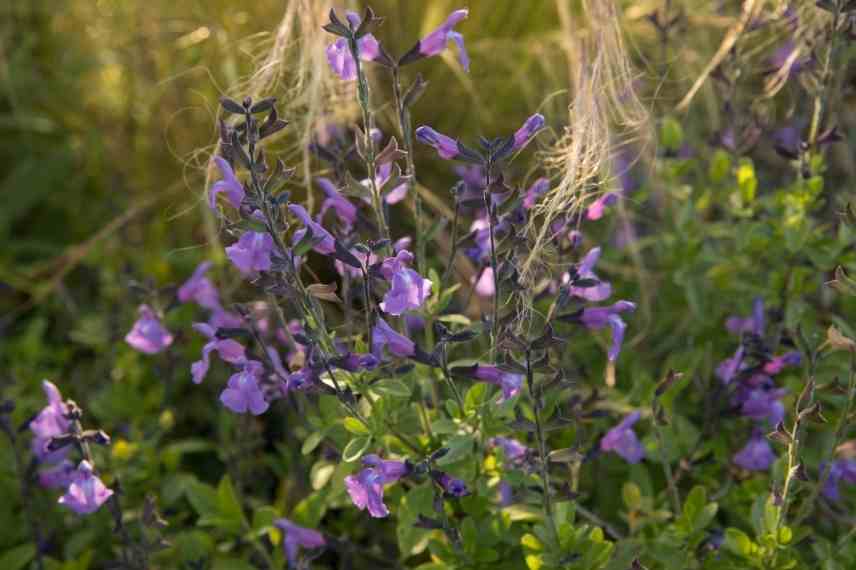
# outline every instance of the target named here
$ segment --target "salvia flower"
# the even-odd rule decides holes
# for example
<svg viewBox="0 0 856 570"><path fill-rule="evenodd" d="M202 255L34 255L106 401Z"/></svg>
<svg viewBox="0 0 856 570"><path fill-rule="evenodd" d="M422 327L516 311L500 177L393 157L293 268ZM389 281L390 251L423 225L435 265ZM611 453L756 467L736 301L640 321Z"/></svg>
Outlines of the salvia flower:
<svg viewBox="0 0 856 570"><path fill-rule="evenodd" d="M572 286L569 291L571 295L590 301L597 302L605 300L611 295L612 289L609 283L600 281L593 271L594 267L599 259L601 254L601 248L595 247L588 252L576 267L577 274L580 278L594 280L599 282L592 287L582 287Z"/></svg>
<svg viewBox="0 0 856 570"><path fill-rule="evenodd" d="M754 374L740 383L732 398L732 404L740 407L741 415L760 421L767 420L774 425L783 420L785 412L784 406L781 400L788 391L784 389L777 389L772 378L762 374Z"/></svg>
<svg viewBox="0 0 856 570"><path fill-rule="evenodd" d="M495 284L493 268L488 266L483 268L476 280L475 276L471 279L474 280L474 289L477 295L484 298L491 298L495 293Z"/></svg>
<svg viewBox="0 0 856 570"><path fill-rule="evenodd" d="M424 58L440 54L446 49L448 42L452 41L457 45L459 62L465 71L469 71L469 58L465 48L463 36L459 33L454 31L454 27L468 16L468 9L460 9L451 13L441 25L419 41L410 51L401 58L400 64L403 65Z"/></svg>
<svg viewBox="0 0 856 570"><path fill-rule="evenodd" d="M313 239L319 242L312 248L317 252L323 254L329 254L335 251L335 238L321 225L313 220L303 206L296 204L291 204L287 207L291 213L301 220L305 227L312 231ZM305 234L305 229L296 231L293 238L293 243L298 243Z"/></svg>
<svg viewBox="0 0 856 570"><path fill-rule="evenodd" d="M469 495L470 493L464 481L460 479L451 476L445 473L440 473L435 476L436 480L448 495L459 498Z"/></svg>
<svg viewBox="0 0 856 570"><path fill-rule="evenodd" d="M384 460L375 454L370 454L362 457L362 463L371 467L379 471L383 476L385 483L395 482L411 473L413 469L413 465L409 461L391 460Z"/></svg>
<svg viewBox="0 0 856 570"><path fill-rule="evenodd" d="M764 373L770 375L775 375L782 371L786 367L799 365L801 361L801 356L799 352L795 351L791 351L776 357L764 364L763 369Z"/></svg>
<svg viewBox="0 0 856 570"><path fill-rule="evenodd" d="M608 359L612 362L616 360L620 352L623 341L626 324L619 315L623 312L631 312L635 310L636 305L629 301L621 300L609 306L599 307L592 307L584 309L580 316L580 320L588 329L597 330L609 326L612 330L612 343L608 351Z"/></svg>
<svg viewBox="0 0 856 570"><path fill-rule="evenodd" d="M633 426L637 423L641 416L637 410L628 415L616 426L609 430L605 436L600 440L600 448L604 451L613 451L623 458L629 463L634 464L640 462L645 456L645 452L638 438L633 430Z"/></svg>
<svg viewBox="0 0 856 570"><path fill-rule="evenodd" d="M513 150L519 150L523 148L528 144L538 131L544 127L545 120L542 114L534 114L528 118L520 128L513 135L514 141L513 146Z"/></svg>
<svg viewBox="0 0 856 570"><path fill-rule="evenodd" d="M357 207L341 194L333 183L328 178L320 177L315 181L325 194L326 198L322 204L319 214L319 218L323 216L328 209L332 209L336 214L338 218L343 225L346 233L350 231L356 221L357 215Z"/></svg>
<svg viewBox="0 0 856 570"><path fill-rule="evenodd" d="M523 201L523 207L526 209L532 209L543 194L544 195L549 189L549 180L543 177L538 179L537 179L527 191L526 195Z"/></svg>
<svg viewBox="0 0 856 570"><path fill-rule="evenodd" d="M731 316L726 321L726 327L729 332L738 335L742 333L751 333L760 337L763 333L765 325L765 316L763 299L757 298L753 301L752 314L747 317Z"/></svg>
<svg viewBox="0 0 856 570"><path fill-rule="evenodd" d="M609 192L603 194L592 203L589 206L586 210L585 217L589 220L595 221L603 217L604 214L607 207L613 205L618 201L619 195L613 192Z"/></svg>
<svg viewBox="0 0 856 570"><path fill-rule="evenodd" d="M57 502L69 508L78 514L90 514L96 511L113 495L113 491L105 486L95 474L92 465L86 459L80 463L66 492Z"/></svg>
<svg viewBox="0 0 856 570"><path fill-rule="evenodd" d="M177 296L182 303L186 303L192 301L204 308L215 311L221 309L218 291L209 278L205 275L211 267L213 263L207 261L200 264L194 271L191 277L178 289Z"/></svg>
<svg viewBox="0 0 856 570"><path fill-rule="evenodd" d="M261 363L249 360L243 370L231 376L226 389L220 394L220 399L225 407L236 413L250 413L254 415L260 415L268 409L269 405L258 382L262 369Z"/></svg>
<svg viewBox="0 0 856 570"><path fill-rule="evenodd" d="M63 458L67 454L68 448L63 448L54 452L48 452L47 446L51 439L69 432L70 423L66 416L68 409L62 398L61 394L58 388L48 380L42 381L42 387L48 401L48 405L42 409L36 417L30 422L29 427L33 433L32 450L35 456L42 462L52 463Z"/></svg>
<svg viewBox="0 0 856 570"><path fill-rule="evenodd" d="M141 352L148 354L155 354L160 352L170 346L174 339L173 335L164 327L154 312L149 306L144 304L138 308L139 318L134 324L131 330L125 337L125 341L133 348Z"/></svg>
<svg viewBox="0 0 856 570"><path fill-rule="evenodd" d="M383 319L379 317L372 331L372 353L380 359L385 346L393 356L404 357L412 356L415 352L415 343L411 340L397 332Z"/></svg>
<svg viewBox="0 0 856 570"><path fill-rule="evenodd" d="M833 501L840 501L840 492L839 485L841 481L851 484L856 484L856 460L850 459L840 459L832 462L831 466L821 464L821 474L825 468L830 469L822 491L825 497Z"/></svg>
<svg viewBox="0 0 856 570"><path fill-rule="evenodd" d="M434 148L442 159L452 160L460 154L460 149L456 140L440 133L428 126L420 126L415 131L415 135L417 140Z"/></svg>
<svg viewBox="0 0 856 570"><path fill-rule="evenodd" d="M193 323L193 329L205 336L210 340L203 346L201 359L191 365L191 370L193 382L197 384L201 383L207 374L210 366L210 353L217 352L221 359L226 362L233 364L239 364L245 362L245 347L233 339L219 339L216 335L217 331L214 327L206 323Z"/></svg>
<svg viewBox="0 0 856 570"><path fill-rule="evenodd" d="M222 179L214 183L209 192L209 205L212 210L216 210L216 202L217 194L224 193L232 207L239 209L245 196L245 191L243 187L236 177L231 165L224 158L217 156L213 159L221 174Z"/></svg>
<svg viewBox="0 0 856 570"><path fill-rule="evenodd" d="M260 271L269 271L271 267L271 256L274 246L273 240L269 234L262 232L246 231L235 244L225 248L226 254L239 271L246 277L254 276Z"/></svg>
<svg viewBox="0 0 856 570"><path fill-rule="evenodd" d="M473 372L473 376L480 380L499 386L502 392L501 401L507 400L519 394L523 381L523 375L504 371L495 366L479 364Z"/></svg>
<svg viewBox="0 0 856 570"><path fill-rule="evenodd" d="M733 459L736 464L744 469L751 471L766 471L772 464L776 458L770 445L761 430L755 429L746 445L734 455Z"/></svg>
<svg viewBox="0 0 856 570"><path fill-rule="evenodd" d="M383 518L389 515L389 510L383 502L384 484L386 480L381 470L373 468L367 468L360 471L356 476L350 475L345 478L346 487L354 505L361 510L367 510L373 518Z"/></svg>
<svg viewBox="0 0 856 570"><path fill-rule="evenodd" d="M529 450L526 446L517 440L512 438L500 437L494 437L489 440L489 445L502 448L506 460L511 463L520 463L525 459Z"/></svg>
<svg viewBox="0 0 856 570"><path fill-rule="evenodd" d="M381 266L381 273L389 282L391 286L380 305L381 310L389 314L399 316L406 311L420 308L431 294L432 282L424 278L415 271L407 266L414 257L406 250L402 250L395 257L387 258Z"/></svg>
<svg viewBox="0 0 856 570"><path fill-rule="evenodd" d="M326 541L324 537L320 532L297 525L285 518L279 518L274 521L274 525L282 531L284 536L283 541L283 547L290 566L295 567L298 565L298 556L300 548L314 549L322 547L326 545Z"/></svg>
<svg viewBox="0 0 856 570"><path fill-rule="evenodd" d="M333 72L345 81L351 81L357 79L357 72L356 63L351 52L347 38L340 38L328 46L326 52L328 63ZM380 57L380 46L376 38L371 34L366 34L357 41L358 54L362 61L372 61ZM360 26L361 18L356 12L348 11L345 17L355 30Z"/></svg>
<svg viewBox="0 0 856 570"><path fill-rule="evenodd" d="M77 471L73 463L67 459L49 468L39 471L39 482L41 486L48 488L66 488L74 482ZM67 447L62 449L68 449Z"/></svg>

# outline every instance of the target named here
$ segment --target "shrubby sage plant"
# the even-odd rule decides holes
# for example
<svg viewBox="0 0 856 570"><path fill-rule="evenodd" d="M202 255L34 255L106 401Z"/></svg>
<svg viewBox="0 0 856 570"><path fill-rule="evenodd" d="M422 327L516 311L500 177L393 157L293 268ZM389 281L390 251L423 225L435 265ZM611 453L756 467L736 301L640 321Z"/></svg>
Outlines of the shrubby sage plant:
<svg viewBox="0 0 856 570"><path fill-rule="evenodd" d="M852 30L853 2L829 0L811 7L828 26L809 56L796 37L764 44L764 97L774 97L784 83L807 82L813 105L797 106L784 125L759 124L758 104L744 99L743 43L731 47L715 69L726 124L708 139L691 139L678 118L664 116L650 169L641 169L642 153L621 145L610 168L572 192L591 195L566 211L551 211L547 202L564 189L545 157L559 125L537 112L494 137L442 132L413 120L418 99L432 90L418 73L407 85L408 67L454 46L461 70L472 68L463 42L469 10L459 8L399 58L387 52L381 21L372 10L329 14L328 72L352 88L361 115L357 124L324 126L308 149L321 165L307 188L270 152L269 139L289 126L276 98L222 98L214 181L205 199L223 233L222 267L204 259L179 285L147 289L124 341L163 378L163 402L170 402L145 429L118 424L110 432L82 428L82 409L45 380L46 406L22 424L31 434L26 460L10 401L0 407L0 425L15 450L24 506L31 523L34 565L42 569L57 550L34 514L36 495L45 494L97 530L101 510L112 516L112 565L124 568L334 568L725 569L852 568L856 563L849 512L856 475L851 426L856 389L856 345L853 328L856 215L852 201L827 185L825 153L843 138L834 122L832 64ZM448 219L430 220L421 198L422 164L435 160L455 176ZM792 33L807 14L789 9L765 19L747 11L741 43L778 26ZM649 18L665 52L682 17L668 2ZM202 412L203 434L177 435L176 422ZM143 503L122 508L127 485L151 493ZM323 198L316 212L303 197L313 191ZM751 149L764 142L773 150L757 160ZM379 109L391 109L393 125L379 120ZM95 397L94 417L110 407ZM153 495L167 505L160 515Z"/></svg>

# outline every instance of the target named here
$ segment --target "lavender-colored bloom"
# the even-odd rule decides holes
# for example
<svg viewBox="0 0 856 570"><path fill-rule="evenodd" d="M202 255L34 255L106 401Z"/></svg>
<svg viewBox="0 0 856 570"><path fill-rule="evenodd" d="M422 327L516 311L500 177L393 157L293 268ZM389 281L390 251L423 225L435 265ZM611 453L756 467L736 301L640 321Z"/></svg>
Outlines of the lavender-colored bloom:
<svg viewBox="0 0 856 570"><path fill-rule="evenodd" d="M444 23L419 41L402 59L401 64L412 62L425 57L437 55L444 51L449 41L453 41L457 45L459 62L465 71L469 71L469 58L465 49L463 36L452 29L468 16L468 9L460 9L451 13L447 18Z"/></svg>
<svg viewBox="0 0 856 570"><path fill-rule="evenodd" d="M495 293L495 283L493 269L492 267L484 267L478 276L477 281L475 277L471 278L475 281L474 289L477 295L484 298L491 298Z"/></svg>
<svg viewBox="0 0 856 570"><path fill-rule="evenodd" d="M336 359L335 363L337 367L341 368L350 372L356 372L362 370L372 370L380 364L379 358L373 354L368 353L366 354L347 352L344 357Z"/></svg>
<svg viewBox="0 0 856 570"><path fill-rule="evenodd" d="M217 156L214 161L221 173L222 179L216 182L209 191L209 205L212 210L216 209L216 198L218 193L224 192L229 202L235 209L239 209L245 196L245 191L243 187L236 177L232 168L228 162L221 157Z"/></svg>
<svg viewBox="0 0 856 570"><path fill-rule="evenodd" d="M385 259L381 267L381 274L390 282L391 286L380 305L381 310L392 315L398 316L406 311L420 308L431 294L432 282L423 278L414 270L407 267L414 257L406 249L399 252L396 256Z"/></svg>
<svg viewBox="0 0 856 570"><path fill-rule="evenodd" d="M473 376L478 379L501 387L502 394L500 401L505 401L519 394L523 381L522 375L504 371L495 366L478 364L473 373Z"/></svg>
<svg viewBox="0 0 856 570"><path fill-rule="evenodd" d="M220 308L213 311L209 320L209 324L216 329L225 328L223 329L235 328L239 328L243 326L244 322L241 316L235 313L230 312Z"/></svg>
<svg viewBox="0 0 856 570"><path fill-rule="evenodd" d="M211 281L205 275L212 265L212 263L207 261L198 265L191 277L178 289L177 296L182 303L186 303L192 301L205 308L212 310L217 310L221 309L218 291Z"/></svg>
<svg viewBox="0 0 856 570"><path fill-rule="evenodd" d="M744 347L741 345L732 357L725 360L717 367L716 374L722 382L727 384L738 375L737 374L741 371L743 363Z"/></svg>
<svg viewBox="0 0 856 570"><path fill-rule="evenodd" d="M197 384L201 383L209 370L210 364L210 353L216 351L222 360L234 364L239 364L245 362L245 347L233 339L218 339L216 336L216 329L210 325L205 323L193 323L193 329L209 338L209 342L203 346L201 360L194 362L191 366L191 370L193 382Z"/></svg>
<svg viewBox="0 0 856 570"><path fill-rule="evenodd" d="M447 494L454 497L461 497L469 495L470 493L464 481L460 479L452 477L445 473L440 473L435 476L437 481Z"/></svg>
<svg viewBox="0 0 856 570"><path fill-rule="evenodd" d="M519 463L523 461L528 453L528 449L525 445L513 438L495 437L488 442L495 447L502 447L506 460L511 463Z"/></svg>
<svg viewBox="0 0 856 570"><path fill-rule="evenodd" d="M402 183L383 194L383 199L385 203L393 205L401 201L407 196L408 190L408 184L405 182ZM391 178L393 162L386 162L376 167L375 182L376 188L380 189L384 187ZM362 182L366 187L370 187L370 181L367 179Z"/></svg>
<svg viewBox="0 0 856 570"><path fill-rule="evenodd" d="M333 72L337 74L342 80L351 81L357 78L356 65L347 40L339 37L335 42L328 46L326 52L328 62ZM374 61L380 54L379 43L372 34L366 34L357 41L358 54L362 61ZM357 13L350 11L346 13L346 18L355 30L359 27L361 20Z"/></svg>
<svg viewBox="0 0 856 570"><path fill-rule="evenodd" d="M417 140L434 148L442 159L454 159L460 152L457 141L449 137L438 132L432 128L427 126L421 126L416 129L415 133Z"/></svg>
<svg viewBox="0 0 856 570"><path fill-rule="evenodd" d="M59 498L58 502L79 514L90 514L96 511L113 495L113 491L105 486L101 480L94 474L93 466L85 460L80 463L71 483L63 496Z"/></svg>
<svg viewBox="0 0 856 570"><path fill-rule="evenodd" d="M390 353L395 356L402 357L407 357L415 354L415 345L413 341L398 333L383 319L379 317L372 331L372 353L380 359L384 347L387 347Z"/></svg>
<svg viewBox="0 0 856 570"><path fill-rule="evenodd" d="M295 567L299 564L297 558L300 548L319 548L326 545L326 541L323 535L317 531L296 525L286 518L279 518L274 521L274 525L282 531L284 536L283 543L283 547L290 566Z"/></svg>
<svg viewBox="0 0 856 570"><path fill-rule="evenodd" d="M750 333L759 336L763 335L765 324L765 316L763 299L757 297L753 302L752 315L744 318L736 316L730 317L726 320L726 328L730 333L738 335L742 333Z"/></svg>
<svg viewBox="0 0 856 570"><path fill-rule="evenodd" d="M588 219L593 221L602 218L607 207L612 205L618 201L619 195L613 192L609 192L602 195L598 198L587 208L585 216Z"/></svg>
<svg viewBox="0 0 856 570"><path fill-rule="evenodd" d="M605 300L611 295L612 289L609 283L600 281L598 277L594 273L593 269L600 257L601 253L601 248L595 247L588 252L576 267L578 276L584 279L598 280L598 284L591 287L580 287L572 286L569 291L571 295L582 298L589 301L597 302Z"/></svg>
<svg viewBox="0 0 856 570"><path fill-rule="evenodd" d="M235 244L225 248L226 254L232 262L244 276L253 276L260 271L269 271L271 267L271 255L274 245L273 240L269 234L260 232L246 231Z"/></svg>
<svg viewBox="0 0 856 570"><path fill-rule="evenodd" d="M772 378L762 374L756 374L741 382L732 398L732 404L740 407L741 414L758 421L768 420L772 426L783 420L785 411L781 400L787 392L785 389L776 389Z"/></svg>
<svg viewBox="0 0 856 570"><path fill-rule="evenodd" d="M621 312L630 311L634 311L636 307L634 303L623 300L615 303L609 306L599 307L592 307L584 309L580 317L580 321L589 329L596 330L609 326L612 330L612 343L608 351L608 357L609 361L615 361L619 355L623 341L626 325L619 315Z"/></svg>
<svg viewBox="0 0 856 570"><path fill-rule="evenodd" d="M316 179L317 185L322 189L326 197L320 210L319 217L323 216L327 210L332 208L345 228L345 232L349 232L356 220L357 216L357 207L341 194L332 182L328 178L320 177Z"/></svg>
<svg viewBox="0 0 856 570"><path fill-rule="evenodd" d="M754 471L763 471L768 469L776 459L772 449L769 443L761 431L756 429L745 446L733 456L733 461L739 466L747 470Z"/></svg>
<svg viewBox="0 0 856 570"><path fill-rule="evenodd" d="M523 206L525 209L529 209L533 208L539 198L549 190L549 180L543 177L538 179L537 179L527 191L526 195L523 201Z"/></svg>
<svg viewBox="0 0 856 570"><path fill-rule="evenodd" d="M39 472L39 482L41 486L48 488L66 488L74 482L77 471L73 463L67 460L63 460L62 462ZM68 448L64 448L66 451Z"/></svg>
<svg viewBox="0 0 856 570"><path fill-rule="evenodd" d="M29 427L33 433L32 450L35 456L43 463L53 463L65 457L68 451L67 447L61 449L51 453L45 448L52 438L68 433L70 423L66 416L68 409L62 398L61 394L56 386L48 380L42 380L42 387L48 401L48 405L42 409L36 417L30 422Z"/></svg>
<svg viewBox="0 0 856 570"><path fill-rule="evenodd" d="M769 72L778 72L785 69L785 73L788 78L795 76L811 65L811 58L801 58L796 45L792 40L787 40L775 50L769 60L770 68Z"/></svg>
<svg viewBox="0 0 856 570"><path fill-rule="evenodd" d="M141 352L148 354L155 354L160 352L171 345L174 339L173 335L164 327L153 311L149 306L144 304L138 308L139 318L134 324L131 330L125 337L125 341L133 348Z"/></svg>
<svg viewBox="0 0 856 570"><path fill-rule="evenodd" d="M236 413L245 413L249 412L253 415L260 415L268 409L269 405L258 383L258 378L262 371L261 363L249 361L243 370L231 376L226 389L220 394L220 399L224 406Z"/></svg>
<svg viewBox="0 0 856 570"><path fill-rule="evenodd" d="M514 502L513 489L510 483L506 482L508 481L501 480L498 485L499 497L499 506L506 507L512 505Z"/></svg>
<svg viewBox="0 0 856 570"><path fill-rule="evenodd" d="M799 365L801 361L801 356L799 352L795 351L791 351L782 355L775 357L764 365L763 368L764 373L772 376L777 374L782 371L785 367Z"/></svg>
<svg viewBox="0 0 856 570"><path fill-rule="evenodd" d="M842 481L852 484L856 483L856 460L850 459L840 459L835 461L829 466L821 464L821 474L827 467L829 471L822 491L824 496L829 499L836 502L840 500L840 493L839 484Z"/></svg>
<svg viewBox="0 0 856 570"><path fill-rule="evenodd" d="M374 454L370 454L362 457L362 463L378 471L382 476L385 483L392 483L409 474L412 471L413 465L407 461L389 460L384 460Z"/></svg>
<svg viewBox="0 0 856 570"><path fill-rule="evenodd" d="M346 487L354 505L361 510L368 510L370 515L375 518L382 518L389 515L389 510L383 502L384 485L385 479L383 474L380 470L373 468L367 468L360 471L356 476L352 475L345 478Z"/></svg>
<svg viewBox="0 0 856 570"><path fill-rule="evenodd" d="M538 131L544 127L545 120L542 114L534 114L528 118L520 128L514 133L514 139L513 150L519 150L526 146Z"/></svg>
<svg viewBox="0 0 856 570"><path fill-rule="evenodd" d="M633 429L634 424L637 423L641 416L637 410L628 415L616 426L609 430L605 436L600 440L600 448L605 451L613 451L619 455L629 463L635 464L641 461L645 457L645 452Z"/></svg>
<svg viewBox="0 0 856 570"><path fill-rule="evenodd" d="M290 204L288 208L290 212L301 220L305 227L311 229L313 235L313 239L321 241L312 248L317 252L323 254L329 254L335 251L335 238L324 228L319 224L313 220L306 210L301 206L297 204ZM299 230L294 234L293 243L298 243L302 238L306 230Z"/></svg>

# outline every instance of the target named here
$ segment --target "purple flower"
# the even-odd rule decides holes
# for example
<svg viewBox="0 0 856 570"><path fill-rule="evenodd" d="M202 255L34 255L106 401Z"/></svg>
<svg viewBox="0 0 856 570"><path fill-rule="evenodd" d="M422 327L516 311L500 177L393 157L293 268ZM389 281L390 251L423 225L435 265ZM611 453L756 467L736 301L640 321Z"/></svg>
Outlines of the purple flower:
<svg viewBox="0 0 856 570"><path fill-rule="evenodd" d="M529 142L540 129L544 127L545 121L543 115L536 113L528 118L520 128L515 132L513 148L515 151L521 149L526 146Z"/></svg>
<svg viewBox="0 0 856 570"><path fill-rule="evenodd" d="M549 190L549 180L543 177L536 180L528 190L523 201L523 206L525 209L529 209L533 208L538 199Z"/></svg>
<svg viewBox="0 0 856 570"><path fill-rule="evenodd" d="M315 222L304 208L297 204L290 204L288 208L290 212L301 220L305 227L311 229L314 240L319 240L313 248L317 252L323 254L329 254L335 251L335 238L324 228L319 223ZM293 243L298 243L302 238L306 230L302 229L295 232L293 239Z"/></svg>
<svg viewBox="0 0 856 570"><path fill-rule="evenodd" d="M236 413L245 413L249 412L253 415L260 415L268 409L269 405L258 383L258 378L262 370L261 364L254 361L248 361L244 369L230 377L227 388L221 393L220 399L224 406Z"/></svg>
<svg viewBox="0 0 856 570"><path fill-rule="evenodd" d="M596 247L590 250L576 267L578 276L583 279L595 280L599 283L591 287L580 287L572 286L569 291L571 295L595 302L603 301L611 295L612 290L610 284L605 282L600 281L593 271L593 269L600 257L602 248Z"/></svg>
<svg viewBox="0 0 856 570"><path fill-rule="evenodd" d="M743 368L743 363L744 347L741 345L734 354L734 356L723 361L716 369L716 374L722 381L722 382L727 384L731 382Z"/></svg>
<svg viewBox="0 0 856 570"><path fill-rule="evenodd" d="M738 335L746 332L751 333L757 336L762 336L765 325L765 316L763 299L757 297L753 302L753 306L752 315L746 318L736 316L730 317L726 320L726 328L730 333Z"/></svg>
<svg viewBox="0 0 856 570"><path fill-rule="evenodd" d="M68 409L62 398L61 394L56 386L48 380L42 380L42 387L48 401L48 405L42 409L36 417L30 422L29 427L33 433L32 450L35 456L42 462L53 463L65 457L68 451L68 446L54 452L50 452L45 448L52 438L68 433L70 423L66 416Z"/></svg>
<svg viewBox="0 0 856 570"><path fill-rule="evenodd" d="M851 484L856 483L856 460L850 459L840 459L833 462L829 468L829 472L822 491L824 496L829 499L836 502L840 500L839 482L844 481ZM827 465L821 464L821 474Z"/></svg>
<svg viewBox="0 0 856 570"><path fill-rule="evenodd" d="M619 315L622 312L635 310L636 305L630 301L621 300L609 306L599 307L592 307L584 309L580 317L580 321L589 329L596 330L609 326L612 330L612 343L608 351L608 357L609 361L615 361L619 355L623 341L626 325Z"/></svg>
<svg viewBox="0 0 856 570"><path fill-rule="evenodd" d="M468 16L468 9L460 9L451 13L447 18L444 23L419 41L407 54L401 58L400 64L403 65L427 57L437 55L444 51L449 41L454 41L458 48L458 60L465 71L469 71L469 58L465 49L463 36L459 32L452 31L454 27Z"/></svg>
<svg viewBox="0 0 856 570"><path fill-rule="evenodd" d="M383 196L384 202L388 204L393 205L403 200L406 196L408 192L408 184L404 182L386 192ZM383 188L391 178L393 162L386 162L377 166L375 177L375 186L379 189ZM368 189L370 186L370 181L367 179L362 182Z"/></svg>
<svg viewBox="0 0 856 570"><path fill-rule="evenodd" d="M471 279L475 281L475 293L481 297L486 298L494 297L495 292L495 283L493 271L493 268L488 266L483 268L479 275L477 281L475 276Z"/></svg>
<svg viewBox="0 0 856 570"><path fill-rule="evenodd" d="M587 208L585 216L588 220L597 220L603 217L606 207L607 207L616 203L619 197L617 193L610 192L602 195L598 198Z"/></svg>
<svg viewBox="0 0 856 570"><path fill-rule="evenodd" d="M788 391L784 389L776 389L772 378L762 374L756 374L741 382L732 398L732 405L739 406L742 415L758 421L769 420L770 424L774 425L783 420L785 411L781 400Z"/></svg>
<svg viewBox="0 0 856 570"><path fill-rule="evenodd" d="M343 80L350 81L357 78L356 64L346 38L340 38L327 47L326 53L328 62L333 72ZM372 34L366 34L357 41L358 54L362 61L374 61L380 54L379 43ZM345 14L353 29L357 29L361 23L361 19L357 13L350 11Z"/></svg>
<svg viewBox="0 0 856 570"><path fill-rule="evenodd" d="M297 558L300 548L307 548L311 549L325 546L326 541L322 534L317 531L296 525L286 518L279 518L274 521L274 525L284 533L283 547L290 566L297 566L298 563Z"/></svg>
<svg viewBox="0 0 856 570"><path fill-rule="evenodd" d="M515 439L502 437L495 437L489 440L490 445L502 448L507 461L511 463L520 463L525 459L529 449L523 444Z"/></svg>
<svg viewBox="0 0 856 570"><path fill-rule="evenodd" d="M415 133L417 140L434 148L442 159L454 159L460 152L457 141L449 137L438 132L432 128L427 126L421 126L416 129Z"/></svg>
<svg viewBox="0 0 856 570"><path fill-rule="evenodd" d="M326 197L323 203L319 214L319 218L323 216L327 210L332 208L343 225L345 229L346 233L350 231L356 221L357 215L357 207L341 194L332 182L328 178L320 177L316 179L317 185L322 189Z"/></svg>
<svg viewBox="0 0 856 570"><path fill-rule="evenodd" d="M225 248L227 256L245 277L253 276L259 271L269 271L271 267L271 255L274 245L273 240L269 234L260 232L246 231L235 244Z"/></svg>
<svg viewBox="0 0 856 570"><path fill-rule="evenodd" d="M384 347L387 347L390 353L395 356L402 357L407 357L415 354L415 345L413 341L398 333L389 326L384 319L378 317L375 325L372 331L372 353L380 359Z"/></svg>
<svg viewBox="0 0 856 570"><path fill-rule="evenodd" d="M473 372L473 376L478 379L501 387L502 395L499 402L507 400L519 394L523 381L523 375L507 372L502 370L495 366L478 364Z"/></svg>
<svg viewBox="0 0 856 570"><path fill-rule="evenodd" d="M795 351L791 351L780 356L775 357L764 365L763 368L764 373L772 376L777 374L787 366L796 366L800 364L801 360L801 356L799 352Z"/></svg>
<svg viewBox="0 0 856 570"><path fill-rule="evenodd" d="M776 458L769 443L760 430L755 429L746 445L733 456L733 462L744 469L752 471L763 471L768 469L772 464Z"/></svg>
<svg viewBox="0 0 856 570"><path fill-rule="evenodd" d="M63 460L62 462L39 472L39 482L41 486L48 488L66 488L73 483L77 472L73 463L67 460Z"/></svg>
<svg viewBox="0 0 856 570"><path fill-rule="evenodd" d="M215 156L214 161L221 173L222 179L216 182L209 191L209 205L212 210L216 210L216 198L218 193L224 192L229 202L235 209L239 209L245 196L245 192L243 187L237 179L231 166L223 157Z"/></svg>
<svg viewBox="0 0 856 570"><path fill-rule="evenodd" d="M216 336L216 329L210 325L205 323L193 323L193 329L209 338L209 342L203 346L201 360L194 362L191 366L192 378L194 383L198 384L202 382L207 374L210 366L210 353L216 351L222 360L234 364L239 364L245 362L245 347L233 339L218 339Z"/></svg>
<svg viewBox="0 0 856 570"><path fill-rule="evenodd" d="M501 480L498 485L499 495L499 505L503 507L509 506L514 503L513 488L507 481Z"/></svg>
<svg viewBox="0 0 856 570"><path fill-rule="evenodd" d="M80 463L71 483L63 496L59 498L58 502L79 514L90 514L96 511L113 495L113 491L107 488L99 478L94 474L92 465L85 460Z"/></svg>
<svg viewBox="0 0 856 570"><path fill-rule="evenodd" d="M174 339L173 335L165 328L150 307L144 304L138 308L139 318L134 324L131 330L125 337L125 341L133 348L141 352L148 354L155 354L160 352L171 345Z"/></svg>
<svg viewBox="0 0 856 570"><path fill-rule="evenodd" d="M432 282L424 278L415 271L406 266L413 260L412 254L406 250L401 250L396 256L385 259L381 267L381 274L390 282L391 286L380 305L381 310L392 315L398 316L406 311L420 308L431 294Z"/></svg>
<svg viewBox="0 0 856 570"><path fill-rule="evenodd" d="M460 479L452 477L445 473L440 473L435 476L436 480L448 495L455 497L461 497L469 495L469 491L464 481Z"/></svg>
<svg viewBox="0 0 856 570"><path fill-rule="evenodd" d="M640 462L645 456L645 451L633 430L633 426L641 417L639 411L635 411L628 415L616 426L609 430L605 436L600 440L600 448L604 451L613 451L619 455L629 463L634 464Z"/></svg>
<svg viewBox="0 0 856 570"><path fill-rule="evenodd" d="M370 454L362 457L362 463L373 468L381 474L385 483L392 483L409 474L412 471L413 465L407 461L389 460L384 460L374 454Z"/></svg>
<svg viewBox="0 0 856 570"><path fill-rule="evenodd" d="M182 303L186 303L192 301L205 308L212 310L221 310L218 291L211 281L205 275L212 265L212 263L207 261L198 265L191 277L178 289L177 296Z"/></svg>
<svg viewBox="0 0 856 570"><path fill-rule="evenodd" d="M769 60L770 69L767 72L772 73L785 69L785 76L789 78L800 73L811 65L811 57L801 58L796 45L792 40L787 40L775 50Z"/></svg>
<svg viewBox="0 0 856 570"><path fill-rule="evenodd" d="M375 518L382 518L389 515L389 510L383 502L384 485L385 479L383 474L380 470L373 468L367 468L360 471L356 476L352 475L345 478L346 487L354 505L361 510L368 510L370 515Z"/></svg>

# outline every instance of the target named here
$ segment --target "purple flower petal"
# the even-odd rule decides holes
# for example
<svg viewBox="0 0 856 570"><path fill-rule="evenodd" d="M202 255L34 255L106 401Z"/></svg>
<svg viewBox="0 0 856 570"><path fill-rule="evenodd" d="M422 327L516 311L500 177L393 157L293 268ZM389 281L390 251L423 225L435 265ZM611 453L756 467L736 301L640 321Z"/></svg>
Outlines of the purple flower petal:
<svg viewBox="0 0 856 570"><path fill-rule="evenodd" d="M152 310L148 305L141 305L138 310L139 314L139 318L134 324L130 332L126 335L125 340L131 347L141 352L148 354L155 354L160 352L171 345L174 339L173 335L165 328Z"/></svg>

